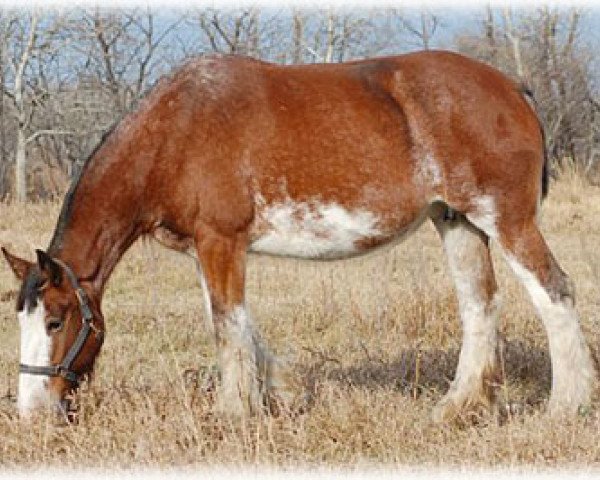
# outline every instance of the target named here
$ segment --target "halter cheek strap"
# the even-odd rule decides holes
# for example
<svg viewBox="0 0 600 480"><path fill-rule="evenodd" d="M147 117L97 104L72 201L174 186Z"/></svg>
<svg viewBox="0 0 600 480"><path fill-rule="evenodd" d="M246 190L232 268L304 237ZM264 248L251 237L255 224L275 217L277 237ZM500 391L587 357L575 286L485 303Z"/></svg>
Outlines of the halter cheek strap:
<svg viewBox="0 0 600 480"><path fill-rule="evenodd" d="M57 365L47 366L36 366L20 364L19 369L20 373L56 377L60 376L73 383L79 383L81 378L82 374L75 372L71 369L72 364L80 353L92 329L96 334L96 340L101 341L103 337L103 331L97 329L93 324L94 317L89 305L88 299L86 294L70 267L60 260L54 259L65 271L78 300L80 310L82 317L82 326L75 341L71 346L61 363Z"/></svg>

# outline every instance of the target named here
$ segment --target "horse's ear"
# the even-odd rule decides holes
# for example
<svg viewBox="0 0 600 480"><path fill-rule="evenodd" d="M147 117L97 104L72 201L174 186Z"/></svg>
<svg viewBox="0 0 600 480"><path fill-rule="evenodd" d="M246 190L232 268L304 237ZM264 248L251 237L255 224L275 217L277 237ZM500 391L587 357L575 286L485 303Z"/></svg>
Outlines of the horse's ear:
<svg viewBox="0 0 600 480"><path fill-rule="evenodd" d="M62 273L61 268L57 262L50 256L42 250L37 249L36 253L38 261L38 265L40 269L40 271L46 274L49 281L53 286L60 286L62 279Z"/></svg>
<svg viewBox="0 0 600 480"><path fill-rule="evenodd" d="M3 254L7 261L11 269L19 280L23 280L27 274L29 270L33 265L33 263L26 260L20 258L10 253L3 247L1 249Z"/></svg>

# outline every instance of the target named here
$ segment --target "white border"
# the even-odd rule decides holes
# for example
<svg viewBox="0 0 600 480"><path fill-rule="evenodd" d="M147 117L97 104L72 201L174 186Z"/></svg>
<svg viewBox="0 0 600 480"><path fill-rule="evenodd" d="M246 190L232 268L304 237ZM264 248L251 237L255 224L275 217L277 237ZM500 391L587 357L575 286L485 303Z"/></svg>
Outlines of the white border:
<svg viewBox="0 0 600 480"><path fill-rule="evenodd" d="M600 0L529 0L525 2L521 0L492 0L488 1L480 0L364 0L264 0L157 0L77 0L70 2L63 0L22 0L16 8L39 7L66 7L70 8L99 6L105 8L149 6L159 8L205 7L220 8L234 8L246 6L253 6L279 8L291 7L314 8L358 8L362 9L392 7L401 9L405 8L414 9L426 8L438 10L446 8L456 10L466 10L480 8L490 5L494 7L502 7L509 6L515 9L529 9L545 5L565 7L574 6L589 8L600 8ZM15 0L0 0L0 7L9 8L15 8Z"/></svg>
<svg viewBox="0 0 600 480"><path fill-rule="evenodd" d="M550 469L513 469L503 468L495 470L489 469L441 469L377 468L358 469L310 468L303 470L299 468L282 468L278 470L258 467L252 468L218 467L220 468L190 468L152 469L146 468L105 470L99 469L81 470L45 468L0 471L0 479L33 480L37 479L58 480L80 480L113 478L137 480L141 478L151 480L165 480L170 478L185 479L268 480L286 479L357 480L368 478L377 478L377 480L399 479L440 480L449 480L459 478L480 479L553 479L558 478L597 479L600 473L598 469L587 469L569 470L564 468Z"/></svg>
<svg viewBox="0 0 600 480"><path fill-rule="evenodd" d="M551 468L520 467L513 469L501 466L497 469L441 467L427 468L394 467L387 465L376 467L364 465L347 469L322 467L318 468L305 466L272 468L262 467L203 467L147 468L133 467L129 469L77 469L49 467L0 468L0 479L33 480L37 479L78 480L116 478L136 480L142 478L152 480L163 480L171 478L186 479L273 480L282 478L307 479L317 478L321 480L336 479L352 480L366 478L375 478L379 480L412 478L421 479L435 478L441 480L458 478L513 479L517 478L540 479L563 478L566 474L569 478L586 479L600 478L600 468L580 465L574 468L563 467ZM29 8L35 7L48 8L56 7L65 8L87 7L120 8L147 6L163 9L169 9L193 7L234 8L251 5L268 8L298 7L303 8L336 8L361 9L390 7L412 9L428 8L438 10L446 9L468 13L486 6L500 7L509 6L515 9L529 9L545 5L564 7L600 8L600 0L555 0L551 1L535 0L522 1L480 0L362 0L215 0L76 0L72 2L65 0L22 0L15 6L15 0L0 0L0 8Z"/></svg>

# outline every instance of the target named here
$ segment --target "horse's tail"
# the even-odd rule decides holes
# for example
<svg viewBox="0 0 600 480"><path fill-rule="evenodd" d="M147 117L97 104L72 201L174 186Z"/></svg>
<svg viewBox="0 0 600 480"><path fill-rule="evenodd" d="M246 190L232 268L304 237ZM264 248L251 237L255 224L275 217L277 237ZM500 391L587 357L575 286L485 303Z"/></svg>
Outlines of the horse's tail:
<svg viewBox="0 0 600 480"><path fill-rule="evenodd" d="M548 194L549 190L549 185L550 171L549 158L544 129L540 121L540 127L542 138L543 146L543 150L544 160L542 172L541 186L542 194L541 196L542 200L545 199Z"/></svg>
<svg viewBox="0 0 600 480"><path fill-rule="evenodd" d="M549 189L550 169L548 152L545 131L539 113L538 105L532 90L526 83L522 82L519 86L519 90L531 106L536 114L542 139L543 157L543 163L541 181L541 200L545 199L548 193Z"/></svg>

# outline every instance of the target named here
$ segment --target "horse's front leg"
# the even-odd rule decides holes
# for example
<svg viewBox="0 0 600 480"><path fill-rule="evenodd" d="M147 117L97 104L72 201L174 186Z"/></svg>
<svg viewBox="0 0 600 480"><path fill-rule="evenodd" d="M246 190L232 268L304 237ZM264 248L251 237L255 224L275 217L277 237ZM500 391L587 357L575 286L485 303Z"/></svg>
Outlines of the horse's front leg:
<svg viewBox="0 0 600 480"><path fill-rule="evenodd" d="M271 407L273 399L281 400L285 390L278 365L275 360L263 346L246 307L244 299L244 282L246 262L247 235L238 233L231 237L216 234L204 235L195 244L209 294L212 318L221 374L221 380L217 395L217 408L224 413L230 413L236 415L253 414Z"/></svg>

